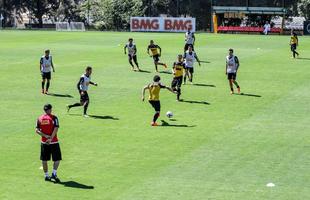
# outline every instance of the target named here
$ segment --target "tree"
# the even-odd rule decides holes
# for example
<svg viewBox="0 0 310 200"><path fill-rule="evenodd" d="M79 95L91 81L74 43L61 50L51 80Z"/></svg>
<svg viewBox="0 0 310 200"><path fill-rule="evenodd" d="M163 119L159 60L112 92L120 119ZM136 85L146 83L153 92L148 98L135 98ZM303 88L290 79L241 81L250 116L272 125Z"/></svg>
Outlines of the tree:
<svg viewBox="0 0 310 200"><path fill-rule="evenodd" d="M310 19L310 0L299 0L299 2L297 4L298 11L300 16L302 16L306 18L306 19Z"/></svg>

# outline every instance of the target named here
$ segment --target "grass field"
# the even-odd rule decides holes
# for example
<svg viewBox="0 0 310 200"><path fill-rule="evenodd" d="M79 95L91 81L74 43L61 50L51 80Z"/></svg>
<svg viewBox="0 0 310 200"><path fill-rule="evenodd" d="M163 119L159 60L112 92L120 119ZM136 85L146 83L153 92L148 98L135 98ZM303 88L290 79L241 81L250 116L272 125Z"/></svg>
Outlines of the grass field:
<svg viewBox="0 0 310 200"><path fill-rule="evenodd" d="M310 83L310 37L300 37L300 59L292 59L289 49L289 36L229 35L197 34L196 51L201 60L206 60L210 62L196 67L194 82L201 85L188 85L182 86L184 102L176 102L174 95L164 89L161 93L162 113L161 119L167 126L151 127L150 122L153 115L153 110L148 103L140 101L140 93L143 86L150 82L155 73L151 58L146 55L146 48L149 40L154 39L163 49L162 60L171 65L183 48L183 34L91 32L75 33L12 31L0 31L0 90L1 94L0 125L0 200L71 199L137 200L242 200L270 199L285 200L303 200L310 199ZM39 159L40 137L34 133L36 119L42 112L42 106L48 102L55 106L53 110L60 120L59 137L64 158L57 173L63 184L45 183ZM99 83L99 87L91 87L89 92L91 100L89 114L99 118L82 118L82 108L72 109L70 114L66 114L66 104L77 102L79 98L75 85L87 64L93 66L92 80ZM51 49L56 69L49 92L62 95L72 95L74 98L40 95L40 84L39 59L46 47ZM231 95L224 72L225 58L228 48L233 48L241 63L238 79L242 91L246 95ZM141 68L152 73L131 72L126 57L123 52L123 46L129 37L134 37L138 48L138 58ZM173 75L162 73L162 82L169 86ZM168 109L174 113L174 121L170 121L164 114ZM270 182L275 183L275 187L265 187Z"/></svg>

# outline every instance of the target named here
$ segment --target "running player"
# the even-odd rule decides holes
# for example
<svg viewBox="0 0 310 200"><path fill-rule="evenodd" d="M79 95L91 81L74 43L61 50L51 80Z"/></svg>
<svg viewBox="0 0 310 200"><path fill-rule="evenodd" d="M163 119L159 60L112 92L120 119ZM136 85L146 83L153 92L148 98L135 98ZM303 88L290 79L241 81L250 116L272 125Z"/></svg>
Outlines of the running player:
<svg viewBox="0 0 310 200"><path fill-rule="evenodd" d="M42 90L42 94L47 94L50 85L51 75L51 71L52 69L54 73L55 72L54 65L53 66L52 56L50 54L50 50L45 50L45 55L42 56L40 60L40 70L42 77L42 84L41 82ZM45 83L46 81L46 88L44 91Z"/></svg>
<svg viewBox="0 0 310 200"><path fill-rule="evenodd" d="M235 94L234 93L233 85L234 83L237 88L239 95L240 93L240 87L236 81L237 72L240 65L238 58L238 57L233 55L234 50L233 49L229 49L229 54L226 58L226 65L225 74L227 75L231 91L231 94Z"/></svg>
<svg viewBox="0 0 310 200"><path fill-rule="evenodd" d="M37 120L36 131L37 134L41 136L41 151L40 160L42 160L42 164L43 170L45 174L45 180L47 181L51 181L51 179L54 179L56 183L60 182L59 178L57 176L57 170L62 159L62 157L60 147L58 141L57 135L59 126L58 118L54 115L52 113L52 105L50 104L46 104L43 109L44 109L45 114L41 115ZM47 162L51 159L51 155L54 163L53 166L53 171L51 176L49 176L48 171L48 164Z"/></svg>
<svg viewBox="0 0 310 200"><path fill-rule="evenodd" d="M183 57L182 55L178 55L178 61L176 62L174 62L172 71L174 76L173 81L172 79L171 88L174 89L172 90L177 92L177 101L180 101L181 89L181 88L183 77L185 67L185 63L183 61Z"/></svg>
<svg viewBox="0 0 310 200"><path fill-rule="evenodd" d="M155 71L158 72L158 65L161 65L165 67L166 69L167 67L168 66L164 63L159 62L159 58L161 55L161 50L160 46L156 45L153 40L150 40L150 43L147 49L147 53L151 56L149 57L153 57L154 62L155 66ZM150 50L151 52L153 54L150 54ZM158 51L159 49L159 53Z"/></svg>
<svg viewBox="0 0 310 200"><path fill-rule="evenodd" d="M145 95L145 91L148 90L149 90L149 102L152 106L154 108L155 112L153 119L151 123L151 126L158 126L158 124L156 122L158 118L160 115L160 111L161 107L159 97L160 90L163 88L167 89L172 92L175 93L171 88L167 87L160 82L160 76L156 75L155 75L153 79L153 83L147 85L143 88L142 93L142 101L144 101Z"/></svg>
<svg viewBox="0 0 310 200"><path fill-rule="evenodd" d="M129 38L128 42L124 47L124 51L125 55L127 54L126 49L128 49L128 59L131 66L132 66L132 70L134 70L135 72L134 66L132 61L134 61L134 62L136 66L138 71L140 71L139 66L137 61L137 57L136 52L137 54L137 48L135 44L133 43L133 39L131 38Z"/></svg>
<svg viewBox="0 0 310 200"><path fill-rule="evenodd" d="M67 110L69 113L69 110L73 107L77 107L82 106L84 107L84 111L83 113L84 117L88 117L87 112L88 107L89 103L88 88L89 84L97 86L99 84L92 82L91 81L92 67L88 66L85 71L85 75L84 73L80 78L79 82L77 83L77 87L80 94L80 101L81 102L70 105L67 106Z"/></svg>
<svg viewBox="0 0 310 200"><path fill-rule="evenodd" d="M298 44L299 41L298 40L297 34L293 31L292 30L290 42L291 50L293 54L293 58L296 58L296 55L299 56L299 53L296 51Z"/></svg>
<svg viewBox="0 0 310 200"><path fill-rule="evenodd" d="M197 55L193 50L192 46L189 46L187 51L185 53L183 57L183 58L185 62L185 67L186 67L185 71L184 82L183 84L186 84L186 77L188 77L191 84L193 83L194 64L194 63L196 59L200 67L200 61Z"/></svg>
<svg viewBox="0 0 310 200"><path fill-rule="evenodd" d="M189 46L193 46L192 47L194 51L195 36L193 32L191 32L191 28L188 28L188 30L185 34L185 41L184 52L186 52L187 51Z"/></svg>

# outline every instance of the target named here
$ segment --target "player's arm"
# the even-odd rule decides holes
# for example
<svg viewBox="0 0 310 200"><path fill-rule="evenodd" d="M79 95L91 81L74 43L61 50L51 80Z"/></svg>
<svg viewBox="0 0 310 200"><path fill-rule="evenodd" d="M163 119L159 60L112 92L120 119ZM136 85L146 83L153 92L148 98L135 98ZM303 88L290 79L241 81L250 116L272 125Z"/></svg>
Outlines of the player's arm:
<svg viewBox="0 0 310 200"><path fill-rule="evenodd" d="M137 52L137 48L135 44L134 46L134 54L135 56Z"/></svg>
<svg viewBox="0 0 310 200"><path fill-rule="evenodd" d="M50 143L52 140L56 135L58 131L59 126L59 122L57 117L55 116L53 120L54 122L54 129L51 136L47 141L47 143Z"/></svg>
<svg viewBox="0 0 310 200"><path fill-rule="evenodd" d="M297 35L296 37L296 46L300 45L299 44L299 41Z"/></svg>
<svg viewBox="0 0 310 200"><path fill-rule="evenodd" d="M227 73L228 64L226 60L225 73L226 75Z"/></svg>
<svg viewBox="0 0 310 200"><path fill-rule="evenodd" d="M237 56L235 56L235 62L237 66L237 70L238 70L240 65L239 60Z"/></svg>
<svg viewBox="0 0 310 200"><path fill-rule="evenodd" d="M40 59L39 69L41 72L43 62L43 58Z"/></svg>
<svg viewBox="0 0 310 200"><path fill-rule="evenodd" d="M195 39L196 41L195 36L195 35L196 34L192 33L193 42L193 46L195 43Z"/></svg>
<svg viewBox="0 0 310 200"><path fill-rule="evenodd" d="M159 50L159 56L161 56L161 54L162 50L160 46L157 45L157 47Z"/></svg>
<svg viewBox="0 0 310 200"><path fill-rule="evenodd" d="M54 73L55 71L55 69L53 63L52 56L51 58L51 66L53 70Z"/></svg>
<svg viewBox="0 0 310 200"><path fill-rule="evenodd" d="M199 59L196 53L195 54L194 56L197 61L200 67L201 64Z"/></svg>
<svg viewBox="0 0 310 200"><path fill-rule="evenodd" d="M127 48L127 43L124 47L124 54L127 54L126 50Z"/></svg>
<svg viewBox="0 0 310 200"><path fill-rule="evenodd" d="M173 63L172 72L174 76L175 74L175 69L176 63Z"/></svg>
<svg viewBox="0 0 310 200"><path fill-rule="evenodd" d="M84 91L82 89L82 84L84 83L84 79L82 76L77 84L77 88L79 91L79 93L83 94Z"/></svg>
<svg viewBox="0 0 310 200"><path fill-rule="evenodd" d="M148 88L149 90L149 85L145 85L147 86L143 87L142 92L142 97L141 98L143 102L145 98L145 92Z"/></svg>
<svg viewBox="0 0 310 200"><path fill-rule="evenodd" d="M89 81L91 82L89 82L91 85L98 86L98 84L94 82Z"/></svg>
<svg viewBox="0 0 310 200"><path fill-rule="evenodd" d="M46 134L45 135L42 131L41 133L40 125L40 121L38 120L37 119L37 123L35 132L39 135L48 139L50 138L50 136Z"/></svg>
<svg viewBox="0 0 310 200"><path fill-rule="evenodd" d="M150 56L151 56L149 52L150 51L150 47L148 46L147 50L147 54Z"/></svg>

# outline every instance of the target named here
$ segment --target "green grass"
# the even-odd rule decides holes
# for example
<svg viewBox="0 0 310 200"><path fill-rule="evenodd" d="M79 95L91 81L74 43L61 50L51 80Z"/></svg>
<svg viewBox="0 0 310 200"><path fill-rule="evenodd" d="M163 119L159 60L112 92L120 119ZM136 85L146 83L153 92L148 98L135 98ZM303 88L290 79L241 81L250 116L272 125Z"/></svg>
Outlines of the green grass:
<svg viewBox="0 0 310 200"><path fill-rule="evenodd" d="M162 61L172 64L183 47L183 34L137 33L105 33L95 32L75 33L12 31L0 31L0 90L1 94L0 103L0 199L16 200L53 199L159 200L194 200L211 199L223 200L258 199L301 200L310 199L310 91L310 38L301 36L299 50L303 59L291 59L288 43L290 38L286 36L229 35L197 34L196 51L201 59L211 62L196 68L194 82L216 87L187 85L182 86L182 98L189 101L206 102L210 104L186 103L176 103L174 95L166 91L161 91L162 113L160 119L176 126L150 127L153 111L149 104L140 100L140 93L143 86L152 80L154 68L151 58L146 55L146 47L150 39L154 39L163 49ZM60 121L59 135L63 156L58 175L65 182L71 181L95 188L85 189L44 182L39 158L40 138L34 132L36 118L42 113L42 106L47 102L51 103ZM82 108L73 109L68 115L65 108L66 104L77 102L79 98L75 84L87 65L93 65L92 81L98 82L99 87L91 87L89 92L91 100L89 115L110 116L116 119L86 119L81 116ZM40 95L39 59L45 48L51 49L56 69L49 92L60 94L70 94L75 98L66 98ZM247 94L260 95L261 97L230 95L228 84L224 73L225 59L228 48L234 48L241 62L238 78L242 91ZM123 53L123 45L129 37L134 37L138 48L138 60L142 68L153 73L143 73L131 72L126 57ZM163 84L170 85L172 76L168 74L161 74ZM169 121L164 114L168 110L173 111L175 121ZM265 186L270 182L277 184L272 189Z"/></svg>

